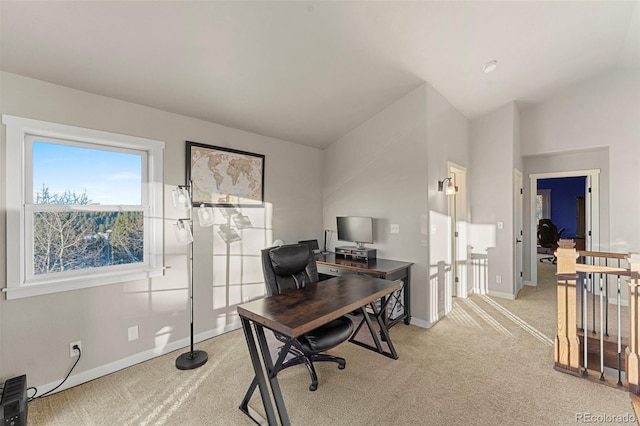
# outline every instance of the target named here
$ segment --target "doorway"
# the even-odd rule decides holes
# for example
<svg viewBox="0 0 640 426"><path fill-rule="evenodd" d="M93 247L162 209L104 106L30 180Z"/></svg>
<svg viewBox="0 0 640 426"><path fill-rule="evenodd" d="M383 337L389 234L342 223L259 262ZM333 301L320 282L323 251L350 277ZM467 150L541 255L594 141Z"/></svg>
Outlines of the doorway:
<svg viewBox="0 0 640 426"><path fill-rule="evenodd" d="M530 243L531 284L536 285L538 276L537 223L540 215L548 214L550 217L553 213L553 203L547 202L547 206L540 206L540 197L550 199L553 191L543 191L538 195L539 182L549 179L566 178L581 178L584 186L584 197L580 200L576 199L573 212L567 214L573 214L576 219L576 225L567 232L562 234L562 237L576 239L576 249L589 250L600 250L600 243L599 220L600 222L599 205L600 192L599 185L600 170L583 170L568 172L555 172L530 175ZM578 219L579 215L583 215L583 223ZM541 213L541 211L548 211L548 213ZM583 235L578 235L579 231Z"/></svg>
<svg viewBox="0 0 640 426"><path fill-rule="evenodd" d="M468 258L467 247L468 243L467 232L467 195L466 168L448 161L448 176L452 178L454 184L457 188L456 193L448 197L448 209L451 225L451 265L452 270L451 289L451 296L465 298L469 295L468 280Z"/></svg>

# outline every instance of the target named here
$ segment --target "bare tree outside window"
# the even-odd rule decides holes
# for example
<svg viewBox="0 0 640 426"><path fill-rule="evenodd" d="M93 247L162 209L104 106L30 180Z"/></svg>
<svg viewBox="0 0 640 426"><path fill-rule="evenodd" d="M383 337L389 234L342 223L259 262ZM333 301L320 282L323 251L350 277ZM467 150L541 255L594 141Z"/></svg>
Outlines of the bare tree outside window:
<svg viewBox="0 0 640 426"><path fill-rule="evenodd" d="M33 216L34 244L34 275L122 264L143 262L143 211L86 211L73 209L62 211L36 211ZM52 193L44 183L41 189L34 194L34 204L43 205L79 206L92 204L85 192L80 194L70 191L59 193Z"/></svg>

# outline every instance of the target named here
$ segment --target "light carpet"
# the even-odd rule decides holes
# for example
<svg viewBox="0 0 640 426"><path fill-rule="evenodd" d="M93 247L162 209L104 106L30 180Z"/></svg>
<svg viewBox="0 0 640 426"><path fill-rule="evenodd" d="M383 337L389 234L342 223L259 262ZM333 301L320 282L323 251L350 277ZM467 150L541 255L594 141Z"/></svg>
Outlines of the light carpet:
<svg viewBox="0 0 640 426"><path fill-rule="evenodd" d="M578 417L588 415L627 418L633 414L628 393L558 372L553 369L553 342L556 320L553 266L545 279L541 275L539 287L523 289L518 300L510 301L474 295L467 299L454 299L452 312L430 329L399 324L391 329L391 335L400 359L392 360L350 343L344 343L330 352L348 360L346 370L340 370L332 363L318 363L319 386L316 392L309 392L309 376L304 366L289 368L278 375L292 425L576 425ZM252 370L242 330L237 330L197 344L197 348L208 351L210 361L200 369L179 372L174 365L175 359L183 350L168 354L30 403L29 425L253 425L254 423L237 409L252 378ZM257 391L250 406L262 412Z"/></svg>

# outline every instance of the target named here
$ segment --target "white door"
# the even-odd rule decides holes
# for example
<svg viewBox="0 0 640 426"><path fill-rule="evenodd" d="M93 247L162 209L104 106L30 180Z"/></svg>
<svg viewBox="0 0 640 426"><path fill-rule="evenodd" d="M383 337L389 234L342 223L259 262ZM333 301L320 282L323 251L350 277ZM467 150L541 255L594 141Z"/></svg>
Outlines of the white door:
<svg viewBox="0 0 640 426"><path fill-rule="evenodd" d="M523 175L521 171L517 169L514 169L514 253L514 295L517 295L520 290L523 286L523 199L524 195L523 186Z"/></svg>

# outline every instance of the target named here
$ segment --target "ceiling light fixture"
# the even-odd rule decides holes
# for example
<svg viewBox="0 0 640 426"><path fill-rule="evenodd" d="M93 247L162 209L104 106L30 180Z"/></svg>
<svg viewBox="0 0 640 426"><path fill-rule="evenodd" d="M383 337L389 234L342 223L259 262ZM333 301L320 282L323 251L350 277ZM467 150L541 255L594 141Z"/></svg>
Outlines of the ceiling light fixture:
<svg viewBox="0 0 640 426"><path fill-rule="evenodd" d="M493 60L489 62L483 67L484 74L485 73L489 73L493 71L497 68L497 60Z"/></svg>

